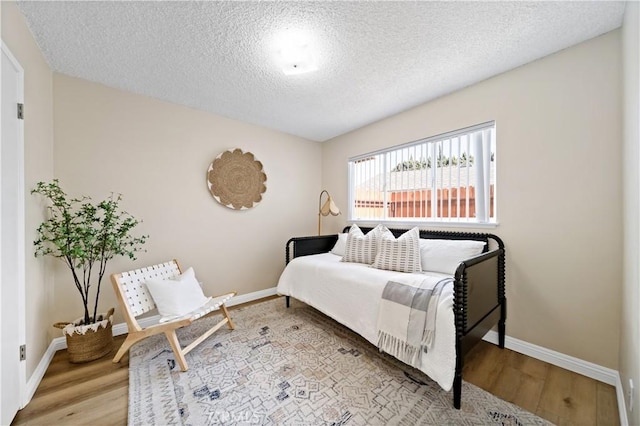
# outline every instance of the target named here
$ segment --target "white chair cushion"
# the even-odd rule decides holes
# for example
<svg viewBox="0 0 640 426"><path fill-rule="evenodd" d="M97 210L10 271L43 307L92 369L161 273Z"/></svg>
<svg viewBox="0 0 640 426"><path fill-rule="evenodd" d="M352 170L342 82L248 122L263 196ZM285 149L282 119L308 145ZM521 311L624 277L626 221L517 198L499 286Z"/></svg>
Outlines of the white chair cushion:
<svg viewBox="0 0 640 426"><path fill-rule="evenodd" d="M200 308L207 303L211 298L205 296L195 276L193 268L189 268L182 274L174 278L168 279L149 279L145 283L156 305L161 316L160 322L166 322L183 316Z"/></svg>

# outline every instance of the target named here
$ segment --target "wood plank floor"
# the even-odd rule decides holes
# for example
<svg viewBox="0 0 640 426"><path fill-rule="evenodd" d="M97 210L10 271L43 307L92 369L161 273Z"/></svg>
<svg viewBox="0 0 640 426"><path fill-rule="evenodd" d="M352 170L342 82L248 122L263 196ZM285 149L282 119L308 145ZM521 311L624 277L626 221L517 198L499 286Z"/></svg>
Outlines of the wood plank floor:
<svg viewBox="0 0 640 426"><path fill-rule="evenodd" d="M558 425L620 425L615 387L507 349L502 349L492 344L482 341L466 357L463 372L463 379L485 390L502 399L513 403Z"/></svg>
<svg viewBox="0 0 640 426"><path fill-rule="evenodd" d="M509 401L558 425L619 425L616 394L613 387L506 349L502 350L489 343L481 342L467 355L463 376L465 380L505 400ZM128 376L128 354L118 365L111 362L116 350L102 359L85 364L70 364L65 349L56 353L31 402L15 418L12 425L125 425L127 420ZM123 335L115 338L117 349L124 339Z"/></svg>

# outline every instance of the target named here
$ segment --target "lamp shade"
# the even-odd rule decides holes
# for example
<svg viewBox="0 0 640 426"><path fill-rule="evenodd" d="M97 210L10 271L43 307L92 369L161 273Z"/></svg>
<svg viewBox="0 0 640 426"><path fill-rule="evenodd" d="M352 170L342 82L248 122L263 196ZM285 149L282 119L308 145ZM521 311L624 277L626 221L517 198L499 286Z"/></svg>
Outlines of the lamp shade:
<svg viewBox="0 0 640 426"><path fill-rule="evenodd" d="M333 201L330 195L326 190L322 190L319 197L318 210L318 235L321 235L321 217L331 215L336 216L341 213L339 209ZM327 198L323 205L322 203L322 198L323 194L326 194Z"/></svg>
<svg viewBox="0 0 640 426"><path fill-rule="evenodd" d="M339 209L335 204L330 196L329 196L325 203L322 206L320 210L320 214L323 216L327 216L330 214L334 216L336 216L340 214L340 210Z"/></svg>

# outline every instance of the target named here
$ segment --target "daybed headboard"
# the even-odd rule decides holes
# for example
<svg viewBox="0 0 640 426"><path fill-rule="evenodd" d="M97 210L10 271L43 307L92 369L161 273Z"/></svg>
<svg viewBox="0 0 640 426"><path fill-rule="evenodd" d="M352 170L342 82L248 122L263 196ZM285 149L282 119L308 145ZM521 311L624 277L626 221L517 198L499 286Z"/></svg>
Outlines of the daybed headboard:
<svg viewBox="0 0 640 426"><path fill-rule="evenodd" d="M338 234L329 235L302 237L291 238L286 245L286 264L295 257L328 252L332 249L338 238ZM433 239L447 239L470 240L476 240L485 242L484 252L496 249L504 249L504 245L501 239L493 234L469 232L460 232L429 230L420 230L420 238ZM396 238L403 234L408 229L403 229L389 228ZM361 230L366 233L373 229L372 227L361 227ZM346 226L342 232L347 233L351 226ZM293 251L291 254L291 247Z"/></svg>

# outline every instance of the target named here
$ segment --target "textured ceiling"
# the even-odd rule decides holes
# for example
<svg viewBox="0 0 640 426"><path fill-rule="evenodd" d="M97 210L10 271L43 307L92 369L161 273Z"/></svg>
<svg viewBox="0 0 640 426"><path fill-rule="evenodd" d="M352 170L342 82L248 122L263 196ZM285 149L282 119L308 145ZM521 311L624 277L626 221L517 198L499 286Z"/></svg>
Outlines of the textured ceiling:
<svg viewBox="0 0 640 426"><path fill-rule="evenodd" d="M324 141L619 27L623 20L624 2L422 2L328 2L171 2L167 1L115 2L19 1L19 5L45 57L54 71L267 127L313 140ZM285 76L278 64L272 41L285 29L306 31L316 58L318 70L308 74Z"/></svg>

